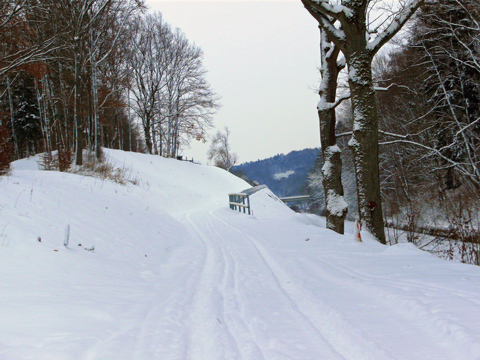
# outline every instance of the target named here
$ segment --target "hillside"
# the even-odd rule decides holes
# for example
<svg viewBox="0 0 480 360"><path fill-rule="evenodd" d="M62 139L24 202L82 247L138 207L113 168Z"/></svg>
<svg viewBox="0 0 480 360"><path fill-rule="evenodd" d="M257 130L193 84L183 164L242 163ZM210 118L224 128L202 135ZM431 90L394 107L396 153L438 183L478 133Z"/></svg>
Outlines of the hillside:
<svg viewBox="0 0 480 360"><path fill-rule="evenodd" d="M480 273L479 267L440 260L409 245L383 246L362 233L364 242L354 242L351 223L347 224L348 234L342 236L325 229L321 218L292 212L267 189L251 195L252 217L228 209L228 193L241 191L249 186L244 181L218 168L197 165L159 157L105 149L109 161L125 171L137 184L121 185L110 181L66 173L39 171L34 158L15 162L13 174L0 178L0 360L229 360L324 359L341 360L440 359L467 360L480 358ZM69 245L63 245L68 224L70 228Z"/></svg>
<svg viewBox="0 0 480 360"><path fill-rule="evenodd" d="M298 151L293 151L285 155L281 154L265 159L241 164L232 168L233 173L238 172L245 174L249 180L256 181L260 184L266 184L279 197L305 194L305 187L308 174L314 165L320 149L306 149Z"/></svg>

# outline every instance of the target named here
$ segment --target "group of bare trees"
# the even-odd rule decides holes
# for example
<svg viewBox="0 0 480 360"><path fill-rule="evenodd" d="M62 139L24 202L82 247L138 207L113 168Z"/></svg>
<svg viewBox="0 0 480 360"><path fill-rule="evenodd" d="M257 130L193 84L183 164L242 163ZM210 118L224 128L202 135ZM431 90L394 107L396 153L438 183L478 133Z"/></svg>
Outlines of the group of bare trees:
<svg viewBox="0 0 480 360"><path fill-rule="evenodd" d="M82 152L86 147L99 154L100 146L136 151L141 150L172 157L193 138L200 140L204 138L206 129L211 126L211 116L217 107L217 99L206 80L201 49L189 42L181 31L173 29L163 21L160 14L147 14L142 0L5 0L0 5L0 123L0 144L5 162L40 152L50 153L57 149L59 154L75 154L75 164L82 165Z"/></svg>
<svg viewBox="0 0 480 360"><path fill-rule="evenodd" d="M480 6L477 1L465 0L439 0L422 7L409 32L407 40L386 58L379 62L377 73L380 84L395 83L393 88L378 95L381 118L381 127L389 130L384 132L381 141L384 197L389 220L402 224L409 232L409 241L413 241L420 227L438 228L440 222L454 237L463 238L480 243L479 221L480 199ZM442 219L437 219L430 215L427 220L425 213L428 208L441 209Z"/></svg>
<svg viewBox="0 0 480 360"><path fill-rule="evenodd" d="M179 147L187 143L193 138L200 140L206 140L206 130L211 127L211 117L218 107L217 98L205 80L205 70L202 63L202 50L190 43L181 31L172 29L162 18L161 14L152 14L138 19L133 23L130 35L132 39L127 58L127 65L131 72L132 85L131 90L132 108L142 123L147 151L153 154L175 157L178 153Z"/></svg>
<svg viewBox="0 0 480 360"><path fill-rule="evenodd" d="M396 144L416 147L415 153L422 151L437 164L431 163L431 167L443 180L445 188L456 188L462 183L469 183L480 189L480 12L480 6L477 2L469 0L443 0L425 7L420 11L407 43L391 55L384 69L379 69L379 78L392 80L399 85L395 90L380 95L384 123L396 127L396 132L402 136L385 133L387 144ZM399 107L406 99L411 105L403 108L409 111L407 121L399 122L394 113L393 106Z"/></svg>
<svg viewBox="0 0 480 360"><path fill-rule="evenodd" d="M346 209L341 182L342 166L339 149L336 142L339 137L351 137L349 145L354 157L357 192L360 219L380 242L385 242L384 218L393 212L402 216L402 225L418 225L426 198L447 199L451 209L451 199L462 192L466 198L458 206L469 209L467 203L478 204L480 165L480 9L477 0L456 0L404 1L398 9L390 12L385 6L374 11L379 2L363 0L322 1L302 0L306 8L318 21L321 34L321 76L319 111L323 157L326 161L322 171L326 203L327 227L342 233ZM351 100L352 129L339 135L335 109L347 97ZM379 49L397 33L420 7L398 45L386 55L374 58ZM337 78L346 64L348 71L348 92L338 91ZM455 219L455 223L466 222L471 228L476 226L471 218Z"/></svg>

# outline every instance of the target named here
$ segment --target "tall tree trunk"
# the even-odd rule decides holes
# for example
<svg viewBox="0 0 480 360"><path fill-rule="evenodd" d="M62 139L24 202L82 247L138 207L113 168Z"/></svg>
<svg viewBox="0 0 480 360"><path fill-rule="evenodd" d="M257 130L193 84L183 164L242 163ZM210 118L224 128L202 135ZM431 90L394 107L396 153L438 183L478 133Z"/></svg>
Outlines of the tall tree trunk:
<svg viewBox="0 0 480 360"><path fill-rule="evenodd" d="M51 144L58 144L58 131L54 131L56 127L58 118L57 111L57 104L55 100L56 97L52 85L51 81L48 75L45 75L44 80L45 91L47 95L46 103L46 107L50 107L51 120L49 120L49 135L48 133L49 141L49 145L52 151L55 147Z"/></svg>
<svg viewBox="0 0 480 360"><path fill-rule="evenodd" d="M92 61L91 59L92 67L92 80L93 102L93 117L94 119L93 124L94 128L93 130L94 134L94 138L93 145L96 159L100 158L99 130L98 111L99 113L98 104L98 97L97 64L97 57L96 59L97 50L95 49L92 54Z"/></svg>
<svg viewBox="0 0 480 360"><path fill-rule="evenodd" d="M63 71L61 61L58 65L59 67L59 74L60 90L63 101L63 123L64 133L61 132L62 140L63 145L64 149L71 149L71 138L69 132L69 117L68 112L69 106L67 106L68 102L67 92L66 89L65 82L63 78ZM60 124L58 128L61 128Z"/></svg>
<svg viewBox="0 0 480 360"><path fill-rule="evenodd" d="M320 96L320 101L318 105L318 111L320 127L321 147L324 160L324 165L322 169L323 185L325 193L326 221L327 228L341 234L344 234L344 224L345 218L348 212L348 206L344 200L344 193L341 176L342 170L341 150L336 143L336 136L335 132L336 122L336 117L334 104L336 99L337 82L338 76L341 66L337 66L337 59L339 54L339 50L334 44L329 41L326 33L320 27L321 45L321 75L322 75L319 94Z"/></svg>
<svg viewBox="0 0 480 360"><path fill-rule="evenodd" d="M48 157L51 157L50 137L50 133L49 124L46 106L45 93L46 89L44 84L42 87L42 94L37 80L35 78L34 82L35 87L40 119L40 123L43 136L44 147L44 151L46 152ZM42 83L44 82L42 79Z"/></svg>
<svg viewBox="0 0 480 360"><path fill-rule="evenodd" d="M145 120L144 121L144 128L145 142L147 149L148 154L152 154L152 150L153 146L151 136L151 132L150 119L148 119L148 115L147 115Z"/></svg>
<svg viewBox="0 0 480 360"><path fill-rule="evenodd" d="M75 133L76 149L75 164L79 166L83 165L83 129L79 118L80 96L81 77L80 70L80 54L79 39L77 35L74 40L75 62L75 80L74 103L74 119Z"/></svg>
<svg viewBox="0 0 480 360"><path fill-rule="evenodd" d="M166 155L167 157L171 156L172 146L172 137L173 139L172 132L172 113L169 106L169 114L167 118L168 120L167 135L166 144Z"/></svg>
<svg viewBox="0 0 480 360"><path fill-rule="evenodd" d="M51 151L53 150L52 143L52 126L55 121L53 103L52 99L53 99L50 89L51 89L48 79L48 76L45 74L42 80L44 96L43 97L44 110L46 133L46 140L48 148L49 154L51 157ZM49 104L51 108L49 114Z"/></svg>
<svg viewBox="0 0 480 360"><path fill-rule="evenodd" d="M153 153L154 155L158 155L159 154L158 149L158 145L156 136L157 132L156 129L157 125L154 120L153 122L152 120L152 135Z"/></svg>
<svg viewBox="0 0 480 360"><path fill-rule="evenodd" d="M173 131L172 150L172 155L171 153L172 158L176 158L178 155L178 149L179 143L178 134L179 118L178 113L178 109L177 107L177 112L174 118L175 118L175 121Z"/></svg>
<svg viewBox="0 0 480 360"><path fill-rule="evenodd" d="M129 132L129 151L132 152L132 124L131 115L130 110L131 112L130 101L130 88L127 88L127 109L128 113L127 114L128 118Z"/></svg>
<svg viewBox="0 0 480 360"><path fill-rule="evenodd" d="M11 123L12 135L14 143L14 158L15 160L19 159L19 154L18 143L16 134L15 130L14 111L13 101L11 87L13 80L11 82L9 77L7 75L7 87L9 102L10 113Z"/></svg>
<svg viewBox="0 0 480 360"><path fill-rule="evenodd" d="M365 50L365 46L359 49L346 54L349 73L349 85L351 94L353 111L353 134L349 144L354 156L358 201L360 220L379 242L386 244L383 218L379 171L378 140L378 118L375 91L371 71L372 54Z"/></svg>

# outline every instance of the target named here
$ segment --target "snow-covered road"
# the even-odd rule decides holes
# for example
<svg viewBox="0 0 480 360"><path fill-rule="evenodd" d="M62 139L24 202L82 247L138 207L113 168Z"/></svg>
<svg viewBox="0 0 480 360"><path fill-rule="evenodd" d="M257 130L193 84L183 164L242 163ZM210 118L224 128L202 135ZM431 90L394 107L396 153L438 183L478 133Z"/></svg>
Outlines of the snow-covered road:
<svg viewBox="0 0 480 360"><path fill-rule="evenodd" d="M321 218L293 213L267 189L251 196L253 216L231 211L227 205L227 193L243 190L245 182L220 170L146 155L109 151L110 161L128 166L141 181L137 186L123 186L77 175L29 170L29 162L20 163L12 176L0 180L0 360L50 359L67 360L281 360L285 359L410 360L480 360L480 267L440 260L407 244L385 247L364 235L364 243L354 242L352 224L347 224L349 234L341 236L324 229ZM71 229L70 246L63 247L65 227L68 223Z"/></svg>

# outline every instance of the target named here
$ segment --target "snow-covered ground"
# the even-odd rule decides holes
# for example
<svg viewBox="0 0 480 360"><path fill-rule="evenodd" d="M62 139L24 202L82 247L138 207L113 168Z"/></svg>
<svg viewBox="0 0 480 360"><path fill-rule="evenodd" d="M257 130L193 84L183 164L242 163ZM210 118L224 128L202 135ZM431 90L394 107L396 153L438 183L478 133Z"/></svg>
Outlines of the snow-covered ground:
<svg viewBox="0 0 480 360"><path fill-rule="evenodd" d="M228 209L228 193L241 191L249 186L245 182L219 169L152 156L107 150L109 161L125 169L140 185L120 185L109 181L65 173L38 171L34 159L15 162L12 176L0 178L0 360L55 359L139 360L312 359L431 359L480 360L480 268L438 259L407 244L385 247L363 235L364 243L355 242L352 233L341 236L326 230L320 218L294 213L265 189L251 196L253 217ZM70 229L69 246L63 246L67 225Z"/></svg>

